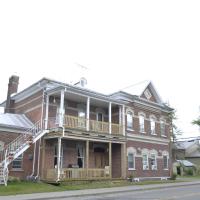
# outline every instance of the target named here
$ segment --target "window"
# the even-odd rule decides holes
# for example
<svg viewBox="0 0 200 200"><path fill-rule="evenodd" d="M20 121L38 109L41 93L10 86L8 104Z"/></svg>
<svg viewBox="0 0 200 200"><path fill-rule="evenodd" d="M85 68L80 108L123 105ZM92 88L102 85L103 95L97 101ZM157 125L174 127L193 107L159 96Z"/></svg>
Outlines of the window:
<svg viewBox="0 0 200 200"><path fill-rule="evenodd" d="M143 170L145 170L149 169L148 159L148 155L147 154L143 154L142 156Z"/></svg>
<svg viewBox="0 0 200 200"><path fill-rule="evenodd" d="M154 118L150 118L150 124L151 134L154 135L156 134L155 129L155 119Z"/></svg>
<svg viewBox="0 0 200 200"><path fill-rule="evenodd" d="M151 169L153 170L157 170L157 164L156 155L155 154L151 154Z"/></svg>
<svg viewBox="0 0 200 200"><path fill-rule="evenodd" d="M133 114L130 112L128 112L127 115L127 129L131 129L132 131L133 127Z"/></svg>
<svg viewBox="0 0 200 200"><path fill-rule="evenodd" d="M79 168L83 168L84 166L84 148L82 144L77 144L77 166L78 164Z"/></svg>
<svg viewBox="0 0 200 200"><path fill-rule="evenodd" d="M15 169L22 169L22 168L23 154L22 154L19 156L14 160L13 160L12 164L12 168Z"/></svg>
<svg viewBox="0 0 200 200"><path fill-rule="evenodd" d="M163 167L164 169L168 169L168 156L167 155L163 155Z"/></svg>
<svg viewBox="0 0 200 200"><path fill-rule="evenodd" d="M85 118L86 114L84 109L79 109L78 114L78 127L80 127L85 128L86 126L86 122Z"/></svg>
<svg viewBox="0 0 200 200"><path fill-rule="evenodd" d="M160 122L161 136L165 136L165 122L166 121L162 120Z"/></svg>
<svg viewBox="0 0 200 200"><path fill-rule="evenodd" d="M135 157L134 153L130 152L132 153L128 153L128 169L131 170L135 169Z"/></svg>
<svg viewBox="0 0 200 200"><path fill-rule="evenodd" d="M144 117L145 116L141 115L139 116L139 120L140 132L144 132L145 131L144 128Z"/></svg>
<svg viewBox="0 0 200 200"><path fill-rule="evenodd" d="M54 147L54 168L57 168L58 166L58 147L57 143ZM63 146L61 146L61 150L60 161L60 166L62 169L63 161Z"/></svg>
<svg viewBox="0 0 200 200"><path fill-rule="evenodd" d="M149 100L152 96L149 90L147 88L144 93L145 97Z"/></svg>

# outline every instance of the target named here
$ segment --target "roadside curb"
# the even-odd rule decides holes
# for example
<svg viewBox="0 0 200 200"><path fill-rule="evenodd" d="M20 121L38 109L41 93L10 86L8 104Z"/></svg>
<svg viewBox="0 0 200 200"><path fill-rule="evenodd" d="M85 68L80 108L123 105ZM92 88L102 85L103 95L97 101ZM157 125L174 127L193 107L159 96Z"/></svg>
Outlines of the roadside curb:
<svg viewBox="0 0 200 200"><path fill-rule="evenodd" d="M127 186L108 188L103 188L95 189L66 191L59 192L43 193L24 194L22 195L2 196L0 196L2 200L11 200L9 199L16 200L34 200L38 199L42 200L46 200L66 198L66 199L74 197L89 196L99 195L103 194L122 193L129 192L133 192L158 189L165 188L182 187L192 185L200 185L200 181L194 181L192 182L187 182L159 184L145 185L139 185Z"/></svg>

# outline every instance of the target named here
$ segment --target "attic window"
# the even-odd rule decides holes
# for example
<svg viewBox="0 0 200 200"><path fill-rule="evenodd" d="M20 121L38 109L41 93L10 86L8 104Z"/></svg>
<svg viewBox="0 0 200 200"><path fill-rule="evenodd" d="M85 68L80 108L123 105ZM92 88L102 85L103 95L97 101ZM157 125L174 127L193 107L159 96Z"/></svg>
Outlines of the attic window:
<svg viewBox="0 0 200 200"><path fill-rule="evenodd" d="M149 90L147 88L144 92L145 97L149 100L152 96Z"/></svg>

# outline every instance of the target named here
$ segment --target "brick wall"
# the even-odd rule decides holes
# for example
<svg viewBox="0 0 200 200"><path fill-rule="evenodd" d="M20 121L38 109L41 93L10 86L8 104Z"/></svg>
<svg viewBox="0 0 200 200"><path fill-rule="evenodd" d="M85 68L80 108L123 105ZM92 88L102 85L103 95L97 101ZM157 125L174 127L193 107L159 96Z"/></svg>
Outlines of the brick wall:
<svg viewBox="0 0 200 200"><path fill-rule="evenodd" d="M167 151L170 155L170 152L169 145L155 144L147 143L149 142L128 141L127 144L127 148L129 147L133 147L137 152L135 158L135 170L128 170L127 168L127 174L128 176L132 174L132 173L137 177L155 177L170 176L171 166L171 161L169 156L169 169L167 170L163 169L163 160L162 153L163 151ZM142 149L146 149L150 151L152 150L156 150L158 152L157 163L157 170L153 170L151 169L150 160L150 154L148 155L149 159L149 169L147 170L143 170L142 155Z"/></svg>

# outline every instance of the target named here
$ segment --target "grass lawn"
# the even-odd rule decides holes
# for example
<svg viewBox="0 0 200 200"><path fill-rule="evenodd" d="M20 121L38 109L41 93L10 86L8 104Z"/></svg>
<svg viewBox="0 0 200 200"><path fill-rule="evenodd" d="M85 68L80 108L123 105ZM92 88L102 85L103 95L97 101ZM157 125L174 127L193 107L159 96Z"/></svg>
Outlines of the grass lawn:
<svg viewBox="0 0 200 200"><path fill-rule="evenodd" d="M140 185L155 184L181 182L179 181L174 181L170 180L166 181L158 181L154 180L156 181L144 181L135 183L131 182L123 181L104 181L94 182L75 184L74 182L73 184L67 183L62 183L59 185L54 185L43 183L36 183L21 181L23 182L14 182L8 183L8 186L6 187L2 185L0 185L0 196L10 195L23 194L33 193L48 192L53 192L71 190L90 189L101 188L118 187L122 186L135 185Z"/></svg>

